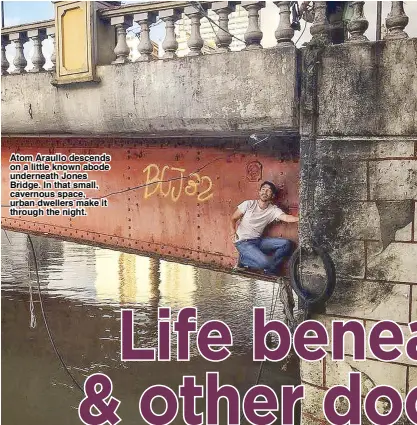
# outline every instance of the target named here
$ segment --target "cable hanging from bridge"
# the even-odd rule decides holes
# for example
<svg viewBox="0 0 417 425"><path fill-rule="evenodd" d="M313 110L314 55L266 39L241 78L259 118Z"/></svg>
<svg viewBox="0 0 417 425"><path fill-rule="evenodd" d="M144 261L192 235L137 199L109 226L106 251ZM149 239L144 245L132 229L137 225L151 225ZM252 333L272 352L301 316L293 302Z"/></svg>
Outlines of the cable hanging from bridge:
<svg viewBox="0 0 417 425"><path fill-rule="evenodd" d="M84 394L84 391L82 387L78 382L69 369L64 360L58 349L51 331L49 325L46 315L43 302L43 298L41 293L41 289L39 275L37 259L36 253L34 247L31 236L28 233L27 237L30 244L31 250L33 257L37 283L39 299L40 306L43 319L48 336L55 353L57 356L63 368L69 376L79 390Z"/></svg>

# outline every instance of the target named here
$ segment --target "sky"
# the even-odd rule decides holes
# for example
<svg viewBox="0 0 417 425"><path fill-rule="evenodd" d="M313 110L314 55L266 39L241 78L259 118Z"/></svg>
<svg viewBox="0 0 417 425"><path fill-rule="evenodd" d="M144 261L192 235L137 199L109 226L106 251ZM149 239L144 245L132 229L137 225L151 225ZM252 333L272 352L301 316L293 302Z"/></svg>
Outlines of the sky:
<svg viewBox="0 0 417 425"><path fill-rule="evenodd" d="M10 26L43 20L54 19L54 6L52 1L28 1L6 0L4 4L5 26ZM146 0L132 0L130 1L122 1L122 3L128 3L132 2L139 3Z"/></svg>
<svg viewBox="0 0 417 425"><path fill-rule="evenodd" d="M5 0L4 4L5 26L9 26L54 18L54 7L52 1L25 1ZM406 12L410 18L417 16L417 1L405 1L405 8ZM376 2L368 1L365 6L365 12L368 12L367 16L371 24L374 12ZM390 5L390 1L383 1L384 17L389 11ZM417 30L415 30L415 23L414 21L410 36L417 36ZM135 0L136 4L141 1ZM407 29L410 30L410 23ZM127 3L127 1L122 1L122 3ZM411 22L414 19L410 19Z"/></svg>
<svg viewBox="0 0 417 425"><path fill-rule="evenodd" d="M54 4L50 1L4 1L4 8L5 26L10 26L42 20L54 19Z"/></svg>

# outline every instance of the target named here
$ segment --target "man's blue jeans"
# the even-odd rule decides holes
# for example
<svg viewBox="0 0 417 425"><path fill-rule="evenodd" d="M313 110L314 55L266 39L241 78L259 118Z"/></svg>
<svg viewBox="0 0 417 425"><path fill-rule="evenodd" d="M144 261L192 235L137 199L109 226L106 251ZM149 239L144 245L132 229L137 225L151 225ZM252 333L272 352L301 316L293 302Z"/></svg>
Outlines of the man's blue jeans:
<svg viewBox="0 0 417 425"><path fill-rule="evenodd" d="M239 264L240 266L263 270L267 273L275 274L279 265L281 264L285 257L289 255L291 251L292 244L289 239L268 237L240 241L236 242L235 245L240 255Z"/></svg>

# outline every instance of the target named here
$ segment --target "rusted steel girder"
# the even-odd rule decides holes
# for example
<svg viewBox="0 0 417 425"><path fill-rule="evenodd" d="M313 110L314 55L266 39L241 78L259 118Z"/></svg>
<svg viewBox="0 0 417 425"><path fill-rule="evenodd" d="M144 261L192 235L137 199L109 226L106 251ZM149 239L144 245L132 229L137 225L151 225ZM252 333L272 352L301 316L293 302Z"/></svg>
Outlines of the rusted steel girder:
<svg viewBox="0 0 417 425"><path fill-rule="evenodd" d="M155 140L123 139L98 139L46 138L6 138L2 140L2 227L17 231L35 233L142 254L163 256L169 259L226 269L233 267L236 261L236 251L229 237L229 219L239 203L247 199L256 199L260 183L264 180L269 180L281 187L278 203L287 213L296 214L298 210L299 165L297 158L281 160L257 153L230 151L225 149L178 142L174 144L159 143ZM87 197L95 198L107 197L109 205L105 208L89 208L87 216L71 217L57 216L21 217L11 216L7 207L10 200L9 161L11 153L18 153L22 155L83 154L111 154L111 170L106 172L89 171L89 180L96 180L100 190L86 190ZM297 225L280 223L268 229L267 234L285 237L297 242ZM136 188L147 183L152 183L146 187Z"/></svg>

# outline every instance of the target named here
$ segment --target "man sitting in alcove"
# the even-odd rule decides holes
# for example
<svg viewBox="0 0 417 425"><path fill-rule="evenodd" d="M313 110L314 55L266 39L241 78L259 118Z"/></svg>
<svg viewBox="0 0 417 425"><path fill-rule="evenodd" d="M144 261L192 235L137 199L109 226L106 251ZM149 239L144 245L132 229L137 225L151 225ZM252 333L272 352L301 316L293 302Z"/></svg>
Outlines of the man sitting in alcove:
<svg viewBox="0 0 417 425"><path fill-rule="evenodd" d="M275 185L272 182L266 181L261 184L259 192L259 199L255 200L246 200L239 205L231 218L230 224L232 240L239 253L239 257L238 267L242 267L261 270L266 274L271 275L276 275L279 267L285 257L289 255L291 251L292 244L290 240L284 238L270 237L261 237L267 225L275 221L282 221L290 223L299 222L299 217L286 214L279 208L273 202L277 195L278 191Z"/></svg>

